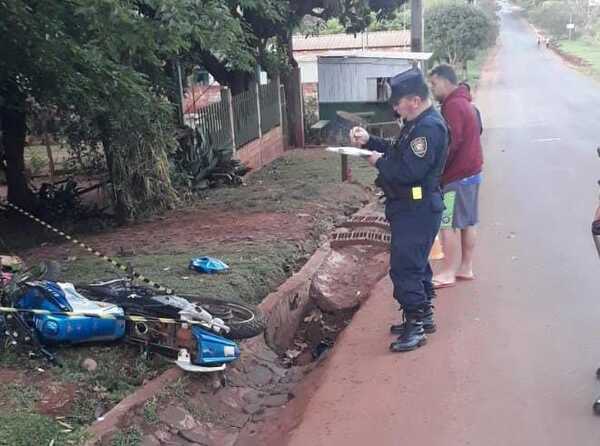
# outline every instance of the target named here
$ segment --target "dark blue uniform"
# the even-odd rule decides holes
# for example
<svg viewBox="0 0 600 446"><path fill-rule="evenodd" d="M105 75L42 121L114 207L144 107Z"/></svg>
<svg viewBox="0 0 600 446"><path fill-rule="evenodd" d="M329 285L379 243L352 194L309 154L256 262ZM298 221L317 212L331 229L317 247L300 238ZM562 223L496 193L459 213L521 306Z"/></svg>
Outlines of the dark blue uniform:
<svg viewBox="0 0 600 446"><path fill-rule="evenodd" d="M435 237L440 227L442 212L444 207L440 184L440 179L447 155L448 139L448 130L442 117L432 106L413 120L405 123L398 138L394 141L371 136L366 147L384 154L376 163L379 174L377 184L383 189L386 196L385 213L391 226L392 240L391 245L390 274L394 287L394 297L406 311L424 304L432 291L432 272L428 259Z"/></svg>

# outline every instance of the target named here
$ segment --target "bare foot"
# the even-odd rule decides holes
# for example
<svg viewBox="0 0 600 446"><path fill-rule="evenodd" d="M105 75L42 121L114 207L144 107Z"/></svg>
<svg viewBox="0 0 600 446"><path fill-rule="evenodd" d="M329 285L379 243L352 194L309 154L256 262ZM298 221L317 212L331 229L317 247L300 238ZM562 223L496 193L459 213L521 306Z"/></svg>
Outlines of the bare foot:
<svg viewBox="0 0 600 446"><path fill-rule="evenodd" d="M473 280L475 277L474 272L473 274L472 268L463 268L462 265L457 272L456 274L456 278L462 280Z"/></svg>
<svg viewBox="0 0 600 446"><path fill-rule="evenodd" d="M456 281L456 277L450 274L440 274L434 277L433 277L432 281L434 288L435 289L452 286L454 285Z"/></svg>

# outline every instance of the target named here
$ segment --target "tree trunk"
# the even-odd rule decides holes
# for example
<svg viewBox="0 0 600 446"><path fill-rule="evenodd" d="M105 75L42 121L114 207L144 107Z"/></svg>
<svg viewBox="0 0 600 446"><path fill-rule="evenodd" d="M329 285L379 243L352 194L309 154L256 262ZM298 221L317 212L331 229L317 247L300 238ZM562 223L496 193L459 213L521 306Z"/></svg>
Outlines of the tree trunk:
<svg viewBox="0 0 600 446"><path fill-rule="evenodd" d="M297 63L293 57L292 36L291 32L280 37L280 44L286 49L288 56L288 62L291 68L290 73L283 73L282 80L285 90L287 111L288 132L288 140L290 145L300 148L304 146L304 127L303 104L303 98L300 74L300 70Z"/></svg>
<svg viewBox="0 0 600 446"><path fill-rule="evenodd" d="M3 138L3 142L5 153L7 182L8 186L8 200L13 203L26 209L32 210L34 206L34 195L28 185L27 178L25 173L24 150L26 130L26 114L23 107L11 107L12 104L8 104L0 109L0 121L2 124Z"/></svg>
<svg viewBox="0 0 600 446"><path fill-rule="evenodd" d="M249 87L253 77L252 73L236 70L232 71L227 68L226 64L221 61L209 52L204 50L200 50L199 53L202 65L222 86L228 86L231 90L232 95L234 96L247 90Z"/></svg>
<svg viewBox="0 0 600 446"><path fill-rule="evenodd" d="M100 137L102 144L107 166L107 170L110 180L113 192L112 196L113 200L113 205L116 219L118 224L122 225L127 223L129 219L129 213L121 195L115 188L115 184L113 180L114 165L111 142L111 133L110 122L107 116L100 116L97 120L98 127L100 131Z"/></svg>

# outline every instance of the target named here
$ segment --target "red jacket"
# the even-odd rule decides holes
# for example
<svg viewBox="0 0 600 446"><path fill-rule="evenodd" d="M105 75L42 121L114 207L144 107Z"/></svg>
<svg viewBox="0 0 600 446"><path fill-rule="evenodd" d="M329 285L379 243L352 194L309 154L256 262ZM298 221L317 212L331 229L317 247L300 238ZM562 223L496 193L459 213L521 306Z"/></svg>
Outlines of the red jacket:
<svg viewBox="0 0 600 446"><path fill-rule="evenodd" d="M475 108L471 103L471 95L465 86L461 85L443 101L441 111L450 131L450 142L447 160L441 181L443 185L480 173L483 165L483 157L480 136L481 127Z"/></svg>

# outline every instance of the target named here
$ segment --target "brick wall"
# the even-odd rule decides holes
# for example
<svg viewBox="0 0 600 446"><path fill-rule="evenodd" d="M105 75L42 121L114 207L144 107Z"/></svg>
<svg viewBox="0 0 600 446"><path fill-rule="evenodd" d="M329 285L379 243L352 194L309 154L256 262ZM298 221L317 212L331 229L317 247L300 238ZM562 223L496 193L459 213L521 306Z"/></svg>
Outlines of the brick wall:
<svg viewBox="0 0 600 446"><path fill-rule="evenodd" d="M281 126L278 126L263 135L263 137L255 140L239 148L236 153L237 158L254 170L257 170L270 163L276 159L284 153L284 147Z"/></svg>
<svg viewBox="0 0 600 446"><path fill-rule="evenodd" d="M303 90L303 94L305 97L310 96L312 96L316 98L318 95L318 83L303 83L302 86Z"/></svg>

